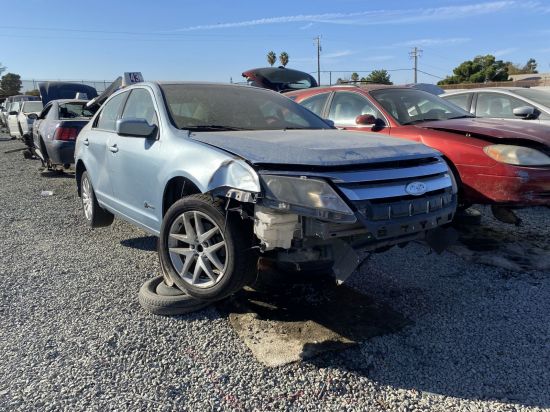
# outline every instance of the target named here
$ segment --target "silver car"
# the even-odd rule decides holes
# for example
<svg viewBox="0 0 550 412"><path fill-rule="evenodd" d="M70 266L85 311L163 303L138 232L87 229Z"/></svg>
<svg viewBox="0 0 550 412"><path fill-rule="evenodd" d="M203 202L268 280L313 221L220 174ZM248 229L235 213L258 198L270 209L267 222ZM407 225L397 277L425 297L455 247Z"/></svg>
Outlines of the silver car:
<svg viewBox="0 0 550 412"><path fill-rule="evenodd" d="M200 83L148 83L136 84L113 94L78 135L75 151L77 185L86 220L91 227L110 225L115 215L159 237L158 252L165 280L195 298L213 301L232 294L256 277L258 257L263 255L285 265L299 269L326 264L331 268L339 281L343 281L359 264L358 250L379 251L442 231L438 227L451 221L456 208L456 185L447 165L438 152L418 143L367 133L349 133L337 130L311 112L276 92L247 86Z"/></svg>
<svg viewBox="0 0 550 412"><path fill-rule="evenodd" d="M473 89L456 92L451 92L440 95L444 99L451 102L465 110L470 112L478 117L483 117L500 119L529 120L538 123L550 125L550 91L529 88L513 87L507 88L487 88Z"/></svg>

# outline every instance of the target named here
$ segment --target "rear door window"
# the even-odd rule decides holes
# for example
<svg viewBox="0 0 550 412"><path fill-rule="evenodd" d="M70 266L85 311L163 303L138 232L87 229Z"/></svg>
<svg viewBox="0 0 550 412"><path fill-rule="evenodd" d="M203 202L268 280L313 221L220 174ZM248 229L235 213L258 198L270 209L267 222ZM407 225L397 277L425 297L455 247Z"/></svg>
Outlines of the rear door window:
<svg viewBox="0 0 550 412"><path fill-rule="evenodd" d="M331 93L323 93L308 98L300 102L300 104L319 116L322 117L324 108L328 97Z"/></svg>
<svg viewBox="0 0 550 412"><path fill-rule="evenodd" d="M442 96L446 100L456 105L464 110L469 111L470 111L471 100L473 93L463 93L465 94L460 94L448 96Z"/></svg>

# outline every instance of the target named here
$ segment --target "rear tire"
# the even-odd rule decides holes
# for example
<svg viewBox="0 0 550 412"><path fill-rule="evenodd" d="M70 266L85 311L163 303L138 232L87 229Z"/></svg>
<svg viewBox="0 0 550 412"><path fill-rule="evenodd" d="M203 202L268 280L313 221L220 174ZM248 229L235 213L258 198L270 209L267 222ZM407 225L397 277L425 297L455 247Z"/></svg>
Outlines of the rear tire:
<svg viewBox="0 0 550 412"><path fill-rule="evenodd" d="M162 222L159 241L159 258L166 277L172 280L177 287L198 299L212 301L220 300L236 292L253 279L257 269L257 254L252 249L252 224L233 213L226 214L222 202L207 195L200 194L185 197L175 202L168 210Z"/></svg>
<svg viewBox="0 0 550 412"><path fill-rule="evenodd" d="M104 227L112 224L114 217L111 213L102 208L97 201L88 173L86 171L82 173L81 184L81 196L85 219L88 225L92 228Z"/></svg>
<svg viewBox="0 0 550 412"><path fill-rule="evenodd" d="M159 276L148 280L141 286L138 296L139 302L143 309L154 314L168 316L187 314L201 309L208 306L208 302L198 300L194 298L174 287L170 287L165 284L163 280L163 276Z"/></svg>

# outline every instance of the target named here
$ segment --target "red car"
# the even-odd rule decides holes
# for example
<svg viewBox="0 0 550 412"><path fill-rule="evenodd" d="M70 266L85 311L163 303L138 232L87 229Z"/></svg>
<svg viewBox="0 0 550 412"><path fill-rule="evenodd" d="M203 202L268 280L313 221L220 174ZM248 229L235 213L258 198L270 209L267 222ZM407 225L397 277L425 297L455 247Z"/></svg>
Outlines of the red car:
<svg viewBox="0 0 550 412"><path fill-rule="evenodd" d="M405 87L381 85L345 86L323 87L287 93L285 95L306 107L321 117L333 121L338 128L347 130L376 132L421 142L442 152L453 170L460 188L459 202L464 208L474 203L498 205L506 208L539 205L550 205L550 127L528 123L478 118L439 97L423 91Z"/></svg>

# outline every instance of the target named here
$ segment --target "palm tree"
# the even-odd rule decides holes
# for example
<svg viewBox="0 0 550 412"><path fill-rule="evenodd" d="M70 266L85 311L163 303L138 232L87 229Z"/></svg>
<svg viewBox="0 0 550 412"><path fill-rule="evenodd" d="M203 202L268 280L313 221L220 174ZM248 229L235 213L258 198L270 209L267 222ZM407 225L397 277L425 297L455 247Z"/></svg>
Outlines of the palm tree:
<svg viewBox="0 0 550 412"><path fill-rule="evenodd" d="M277 58L276 54L272 51L270 51L267 55L267 60L271 67L272 66L276 63Z"/></svg>
<svg viewBox="0 0 550 412"><path fill-rule="evenodd" d="M289 55L285 52L281 52L279 56L279 60L282 66L285 68L289 61Z"/></svg>

